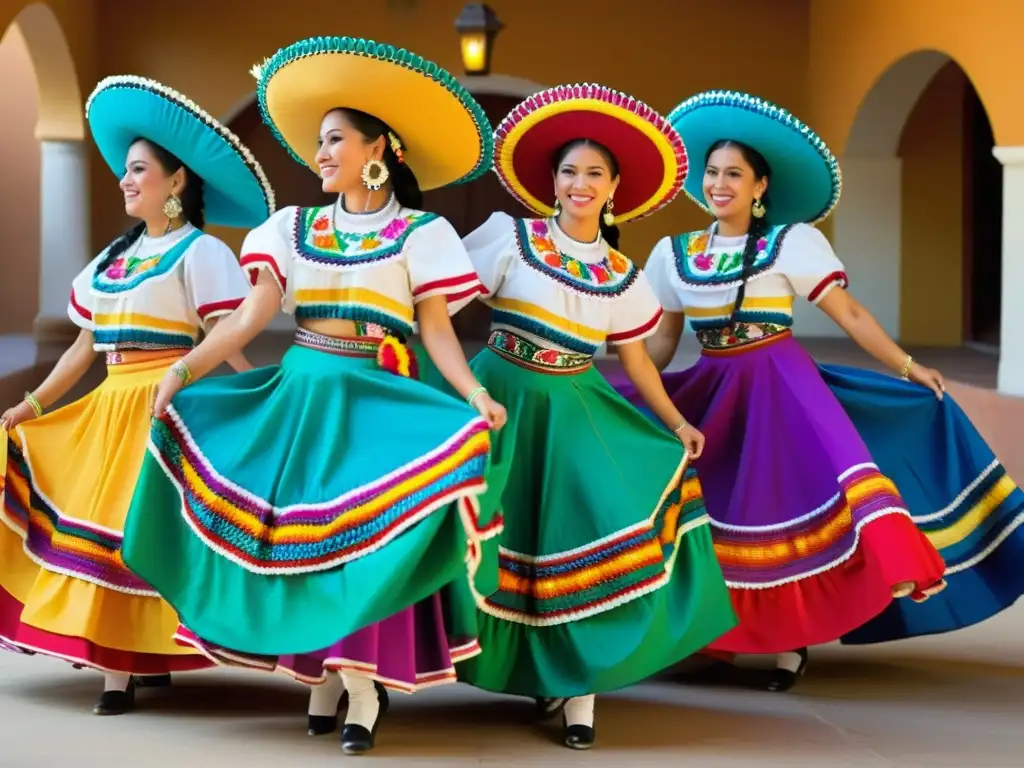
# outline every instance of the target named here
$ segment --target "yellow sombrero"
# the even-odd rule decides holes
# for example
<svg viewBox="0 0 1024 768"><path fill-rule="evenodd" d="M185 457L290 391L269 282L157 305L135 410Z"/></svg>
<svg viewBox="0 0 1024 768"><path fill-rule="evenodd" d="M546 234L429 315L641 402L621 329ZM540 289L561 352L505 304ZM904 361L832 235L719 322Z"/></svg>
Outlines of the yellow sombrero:
<svg viewBox="0 0 1024 768"><path fill-rule="evenodd" d="M535 94L516 106L495 130L495 171L510 194L531 210L545 216L553 216L555 199L551 173L551 161L560 147L575 139L590 139L603 145L614 155L620 169L620 182L614 198L617 225L646 216L670 203L680 191L687 176L688 160L682 138L667 120L645 103L618 91L596 84L561 85Z"/></svg>
<svg viewBox="0 0 1024 768"><path fill-rule="evenodd" d="M282 49L251 71L258 81L257 98L263 120L296 160L315 170L316 140L323 116L333 108L344 107L361 110L387 123L402 141L404 162L413 170L423 191L474 180L488 171L494 154L491 127L481 107L453 76L438 65L404 49L352 37L319 37L303 40Z"/></svg>

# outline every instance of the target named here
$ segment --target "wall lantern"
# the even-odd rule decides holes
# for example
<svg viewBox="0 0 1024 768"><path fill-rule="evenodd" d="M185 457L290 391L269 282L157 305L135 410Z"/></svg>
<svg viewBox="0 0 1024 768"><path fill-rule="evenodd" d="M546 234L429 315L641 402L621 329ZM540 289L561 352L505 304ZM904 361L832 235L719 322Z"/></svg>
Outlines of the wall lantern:
<svg viewBox="0 0 1024 768"><path fill-rule="evenodd" d="M497 35L505 26L498 18L495 12L488 5L481 3L469 3L462 10L455 22L455 26L460 36L461 55L465 74L472 76L489 75L494 42Z"/></svg>

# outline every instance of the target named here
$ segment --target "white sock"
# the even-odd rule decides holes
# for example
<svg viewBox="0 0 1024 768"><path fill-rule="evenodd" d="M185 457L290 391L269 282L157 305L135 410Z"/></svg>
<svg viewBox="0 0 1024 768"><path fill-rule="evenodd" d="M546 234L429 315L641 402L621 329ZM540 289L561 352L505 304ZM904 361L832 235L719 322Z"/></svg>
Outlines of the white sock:
<svg viewBox="0 0 1024 768"><path fill-rule="evenodd" d="M777 653L776 662L776 668L788 671L793 673L797 673L801 665L802 659L799 653L792 652Z"/></svg>
<svg viewBox="0 0 1024 768"><path fill-rule="evenodd" d="M333 717L337 714L338 706L341 697L345 690L345 685L339 673L328 670L325 683L311 686L308 710L309 716Z"/></svg>
<svg viewBox="0 0 1024 768"><path fill-rule="evenodd" d="M339 675L343 681L344 687L349 691L349 701L347 713L345 720L345 724L358 724L372 731L381 705L372 679L364 676L343 672Z"/></svg>
<svg viewBox="0 0 1024 768"><path fill-rule="evenodd" d="M123 692L127 690L131 676L127 674L108 672L104 674L104 691L119 691Z"/></svg>
<svg viewBox="0 0 1024 768"><path fill-rule="evenodd" d="M582 725L593 727L594 721L595 695L591 694L586 696L569 698L566 704L564 710L566 725Z"/></svg>

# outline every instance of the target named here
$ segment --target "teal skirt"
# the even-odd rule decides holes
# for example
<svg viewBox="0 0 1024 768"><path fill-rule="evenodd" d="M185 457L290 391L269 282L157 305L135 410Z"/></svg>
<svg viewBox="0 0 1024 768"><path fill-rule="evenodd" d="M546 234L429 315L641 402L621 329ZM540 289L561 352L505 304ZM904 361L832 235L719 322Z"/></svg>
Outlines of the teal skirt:
<svg viewBox="0 0 1024 768"><path fill-rule="evenodd" d="M494 435L487 491L480 498L482 510L501 508L505 527L500 537L498 590L478 601L481 654L458 665L459 679L489 691L539 697L568 697L613 690L635 683L700 650L735 625L736 619L715 553L697 474L685 464L684 447L617 394L593 367L579 373L556 375L527 369L486 348L470 364L479 380L508 411L508 424ZM447 387L420 354L422 379L443 388Z"/></svg>
<svg viewBox="0 0 1024 768"><path fill-rule="evenodd" d="M317 651L366 626L387 618L447 587L448 631L475 637L476 614L468 607L496 588L496 515L481 515L476 498L484 489L490 443L488 426L469 405L419 382L381 369L374 356L350 357L293 345L279 365L197 382L178 393L165 415L153 423L148 453L136 487L125 531L123 554L129 568L152 586L173 606L187 629L208 643L252 654L293 654Z"/></svg>

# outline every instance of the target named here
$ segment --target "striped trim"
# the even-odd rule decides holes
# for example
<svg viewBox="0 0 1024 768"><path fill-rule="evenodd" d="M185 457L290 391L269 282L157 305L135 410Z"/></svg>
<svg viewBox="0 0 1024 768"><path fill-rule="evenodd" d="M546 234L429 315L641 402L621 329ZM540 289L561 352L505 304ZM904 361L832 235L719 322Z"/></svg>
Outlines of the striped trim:
<svg viewBox="0 0 1024 768"><path fill-rule="evenodd" d="M818 283L816 287L809 293L807 298L811 303L816 304L826 296L835 287L847 288L849 284L848 277L844 271L837 271L828 275Z"/></svg>
<svg viewBox="0 0 1024 768"><path fill-rule="evenodd" d="M93 321L93 313L78 301L74 288L72 288L70 294L70 304L79 316L88 321Z"/></svg>
<svg viewBox="0 0 1024 768"><path fill-rule="evenodd" d="M270 272L283 295L287 292L287 278L280 269L276 259L271 254L257 253L247 253L240 258L240 264L248 274L252 285L256 285L260 270L265 269Z"/></svg>
<svg viewBox="0 0 1024 768"><path fill-rule="evenodd" d="M652 317L648 321L642 325L630 330L616 333L609 333L607 337L607 343L611 345L622 345L643 339L654 333L660 323L664 313L663 309L659 307Z"/></svg>
<svg viewBox="0 0 1024 768"><path fill-rule="evenodd" d="M415 301L420 301L426 298L437 295L445 295L450 302L460 300L470 296L478 294L482 295L486 294L486 289L480 281L476 272L465 274L437 280L422 284L414 288L413 295Z"/></svg>
<svg viewBox="0 0 1024 768"><path fill-rule="evenodd" d="M205 321L213 317L229 314L240 307L245 298L237 298L235 299L223 300L201 305L197 308L197 313L200 318Z"/></svg>

